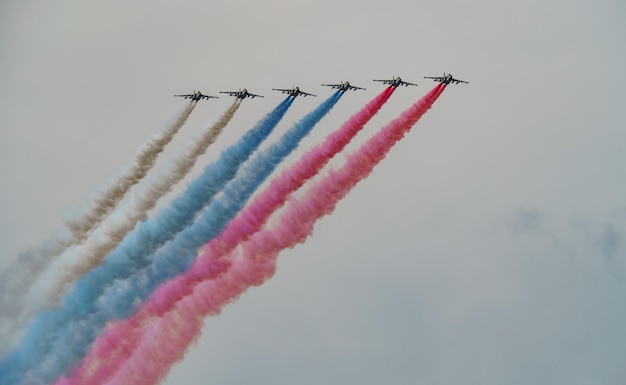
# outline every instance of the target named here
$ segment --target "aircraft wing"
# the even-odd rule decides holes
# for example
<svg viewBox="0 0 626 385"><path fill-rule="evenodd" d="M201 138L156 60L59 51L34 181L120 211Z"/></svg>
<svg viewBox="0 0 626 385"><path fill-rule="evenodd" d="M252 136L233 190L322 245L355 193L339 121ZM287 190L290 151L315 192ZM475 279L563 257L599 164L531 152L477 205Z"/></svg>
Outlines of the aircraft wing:
<svg viewBox="0 0 626 385"><path fill-rule="evenodd" d="M246 97L247 96L252 98L259 97L264 97L261 95L254 94L250 93L247 93Z"/></svg>
<svg viewBox="0 0 626 385"><path fill-rule="evenodd" d="M220 93L227 94L230 96L238 96L239 92L237 91L220 91Z"/></svg>
<svg viewBox="0 0 626 385"><path fill-rule="evenodd" d="M292 92L294 90L288 89L282 89L272 88L272 90L278 91L284 93L284 94L288 94Z"/></svg>
<svg viewBox="0 0 626 385"><path fill-rule="evenodd" d="M349 90L365 90L365 88L354 86L348 83L341 83L337 84L322 84L322 86L327 86L332 88L342 90L344 91Z"/></svg>
<svg viewBox="0 0 626 385"><path fill-rule="evenodd" d="M200 99L204 99L209 100L211 98L219 98L215 96L205 95L201 94L199 97Z"/></svg>
<svg viewBox="0 0 626 385"><path fill-rule="evenodd" d="M379 82L390 85L394 87L404 86L407 87L411 85L412 86L417 86L417 84L404 81L399 78L396 78L392 79L374 79L373 81Z"/></svg>
<svg viewBox="0 0 626 385"><path fill-rule="evenodd" d="M182 94L180 95L174 95L174 97L181 97L185 99L188 99L193 97L195 95L187 94Z"/></svg>
<svg viewBox="0 0 626 385"><path fill-rule="evenodd" d="M340 90L344 88L346 86L342 84L322 84L322 86L326 86L332 88L332 89L336 89Z"/></svg>
<svg viewBox="0 0 626 385"><path fill-rule="evenodd" d="M425 76L424 78L428 79L432 79L439 82L447 84L451 84L449 83L456 84L463 83L468 84L469 82L457 79L454 78L448 75L446 76Z"/></svg>
<svg viewBox="0 0 626 385"><path fill-rule="evenodd" d="M300 94L306 97L307 96L311 96L316 97L316 95L309 93L300 91Z"/></svg>

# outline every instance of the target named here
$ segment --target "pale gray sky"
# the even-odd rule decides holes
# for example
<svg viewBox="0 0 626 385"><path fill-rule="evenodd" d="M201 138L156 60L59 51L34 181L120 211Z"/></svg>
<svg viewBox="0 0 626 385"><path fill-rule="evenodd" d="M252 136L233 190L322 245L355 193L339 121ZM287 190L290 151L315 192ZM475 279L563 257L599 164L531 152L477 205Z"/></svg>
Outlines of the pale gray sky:
<svg viewBox="0 0 626 385"><path fill-rule="evenodd" d="M270 88L297 85L319 98L297 100L271 140L332 92L319 84L347 80L368 90L347 94L287 163L337 127L383 88L370 80L398 75L421 86L400 89L350 148L357 145L427 92L435 84L421 77L448 71L471 83L448 88L431 111L356 190L341 203L334 214L319 223L310 241L280 256L277 275L264 285L249 291L217 317L207 319L203 337L169 375L165 384L317 384L324 383L399 384L623 384L626 379L626 309L626 159L625 64L626 8L621 1L408 1L202 1L102 2L6 0L0 6L0 153L0 266L6 266L23 249L49 238L67 211L78 206L183 105L171 95L199 89L208 94L245 87L266 98L245 101L231 124L195 169L196 173L283 98ZM232 101L224 97L201 104L158 164L166 161L202 126L214 120Z"/></svg>

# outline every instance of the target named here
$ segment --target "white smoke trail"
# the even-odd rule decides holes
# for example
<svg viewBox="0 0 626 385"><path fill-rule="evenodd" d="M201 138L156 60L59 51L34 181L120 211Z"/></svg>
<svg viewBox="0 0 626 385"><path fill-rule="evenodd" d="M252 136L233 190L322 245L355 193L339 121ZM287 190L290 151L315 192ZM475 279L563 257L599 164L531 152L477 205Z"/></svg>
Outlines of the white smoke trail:
<svg viewBox="0 0 626 385"><path fill-rule="evenodd" d="M113 210L131 188L146 176L148 172L154 165L158 156L184 124L196 106L197 102L191 102L164 130L148 140L143 146L139 148L133 162L122 171L120 175L99 191L93 194L89 202L76 217L65 219L72 236L72 244L79 243L94 229L97 224Z"/></svg>
<svg viewBox="0 0 626 385"><path fill-rule="evenodd" d="M71 265L63 268L62 276L55 285L50 300L56 302L57 296L70 284L81 276L100 264L107 254L113 250L135 226L138 222L146 219L149 210L153 209L160 198L174 187L191 169L199 158L218 137L240 106L240 100L236 100L216 122L203 129L196 138L192 139L186 147L169 163L166 170L154 170L158 172L148 177L144 183L139 186L143 191L132 195L129 204L125 206L119 216L111 217L111 221L107 220L83 244L76 247Z"/></svg>
<svg viewBox="0 0 626 385"><path fill-rule="evenodd" d="M26 295L41 274L61 255L73 245L80 244L106 216L110 214L133 186L143 179L155 163L157 158L186 122L198 103L193 100L171 118L161 130L150 138L138 149L135 156L110 182L93 194L75 217L66 219L66 228L59 231L56 236L40 245L20 254L13 264L0 274L0 356L12 345L7 341L15 338L15 328L9 325L22 325L23 319L24 307L29 305L24 303Z"/></svg>

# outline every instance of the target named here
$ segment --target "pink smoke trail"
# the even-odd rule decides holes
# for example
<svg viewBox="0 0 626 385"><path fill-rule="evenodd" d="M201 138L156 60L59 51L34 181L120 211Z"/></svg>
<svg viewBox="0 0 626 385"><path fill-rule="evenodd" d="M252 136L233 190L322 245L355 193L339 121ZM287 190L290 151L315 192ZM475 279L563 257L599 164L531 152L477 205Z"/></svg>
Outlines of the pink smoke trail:
<svg viewBox="0 0 626 385"><path fill-rule="evenodd" d="M291 194L297 190L308 180L314 176L327 164L329 160L343 149L390 98L396 88L388 87L334 132L327 136L324 141L304 154L300 160L272 180L269 187L256 197L228 226L222 233L205 247L205 254L212 253L206 259L216 260L220 257L228 254L239 244L261 229L273 212L284 204ZM147 325L151 319L158 317L173 308L179 300L192 293L195 286L203 280L212 278L216 274L227 269L230 264L226 261L218 262L212 269L203 269L204 276L192 276L184 275L172 280L154 294L152 300L145 305L137 315L108 329L94 344L90 353L72 376L73 383L90 384L99 384L105 382L127 358L132 350L140 341L143 335L142 325Z"/></svg>
<svg viewBox="0 0 626 385"><path fill-rule="evenodd" d="M203 317L220 313L223 306L235 300L250 286L259 285L274 275L277 256L282 250L303 242L312 234L315 222L322 217L332 213L338 201L345 197L358 182L368 176L376 165L383 159L396 142L400 140L432 105L446 87L440 84L414 105L372 137L355 153L349 156L345 165L338 170L330 171L326 176L309 188L300 199L291 199L275 226L256 233L235 252L231 253L229 259L232 265L228 271L211 280L205 280L198 285L192 294L179 301L175 309L165 314L146 332L141 344L112 380L111 384L153 384L161 381L174 363L182 359L188 346L200 337ZM206 263L194 266L188 274L202 274L202 268L210 264ZM207 259L202 253L197 260Z"/></svg>
<svg viewBox="0 0 626 385"><path fill-rule="evenodd" d="M312 233L314 224L319 218L332 212L337 202L341 199L361 180L368 176L374 167L430 107L445 88L441 84L372 138L356 153L350 156L345 166L339 170L331 172L322 180L310 188L301 200L292 199L280 218L279 225L256 234L229 260L234 264L229 271L214 280L201 282L192 295L180 301L176 309L168 313L153 327L146 334L140 346L127 364L114 378L113 383L153 383L166 374L173 363L181 359L186 347L200 335L203 316L218 313L224 305L234 300L251 285L259 285L274 274L276 258L280 251L302 242ZM205 260L206 255L202 255L199 260ZM151 373L147 378L144 373Z"/></svg>
<svg viewBox="0 0 626 385"><path fill-rule="evenodd" d="M146 332L141 344L112 380L112 384L151 384L161 381L173 364L183 358L187 347L198 338L201 332L203 318L208 315L218 314L225 305L233 301L250 286L261 284L275 273L276 257L282 250L303 242L312 233L315 222L325 215L332 213L337 202L348 194L357 183L369 175L374 167L432 105L446 87L439 84L428 94L366 142L357 152L348 157L346 164L339 170L329 172L325 177L310 187L300 199L291 199L275 227L266 229L255 234L234 253L230 254L229 261L233 264L228 271L211 280L205 280L197 285L192 295L187 296L177 304L175 309L163 315L159 321ZM192 268L188 275L202 274L203 267L210 266L205 254L201 254L198 259L203 261Z"/></svg>

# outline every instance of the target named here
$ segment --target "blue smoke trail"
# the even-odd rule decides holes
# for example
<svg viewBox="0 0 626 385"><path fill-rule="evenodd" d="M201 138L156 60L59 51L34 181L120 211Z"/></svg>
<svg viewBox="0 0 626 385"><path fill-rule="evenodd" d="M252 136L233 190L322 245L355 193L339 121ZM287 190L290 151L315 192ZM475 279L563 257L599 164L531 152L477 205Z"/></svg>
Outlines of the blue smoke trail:
<svg viewBox="0 0 626 385"><path fill-rule="evenodd" d="M127 280L117 282L98 300L96 312L88 316L86 320L63 330L54 342L54 348L43 364L32 373L37 377L49 381L55 380L70 369L72 364L82 359L107 322L125 318L135 313L141 305L160 284L186 271L194 261L199 248L220 234L227 224L245 205L254 192L285 158L297 147L300 142L339 100L344 92L338 91L293 126L275 143L263 151L257 153L241 167L234 179L228 182L221 194L214 200L192 225L177 235L173 241L163 246L154 256L153 263Z"/></svg>
<svg viewBox="0 0 626 385"><path fill-rule="evenodd" d="M98 299L115 280L126 278L152 262L152 253L193 222L197 215L234 176L239 168L268 136L284 116L293 102L294 97L288 97L251 129L235 144L223 151L218 161L206 167L202 174L178 197L155 217L139 224L114 251L109 254L103 263L75 282L65 299L61 308L40 314L28 327L20 345L4 357L0 363L0 383L6 384L18 383L27 370L40 363L54 348L54 340L64 328L72 328L84 318L95 311ZM85 345L79 341L71 340L69 344Z"/></svg>

